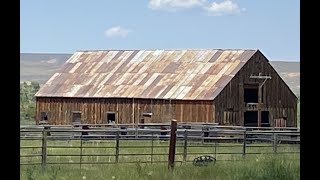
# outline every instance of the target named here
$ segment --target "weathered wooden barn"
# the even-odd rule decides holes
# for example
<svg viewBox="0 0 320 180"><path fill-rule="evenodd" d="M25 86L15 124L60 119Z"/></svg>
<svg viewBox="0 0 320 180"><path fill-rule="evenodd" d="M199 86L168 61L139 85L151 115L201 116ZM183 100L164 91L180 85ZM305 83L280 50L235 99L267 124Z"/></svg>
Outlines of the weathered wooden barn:
<svg viewBox="0 0 320 180"><path fill-rule="evenodd" d="M262 126L285 126L292 127L296 126L297 112L297 98L280 76L270 64L267 59L259 50L243 49L185 49L180 50L130 50L78 51L43 85L36 95L36 122L46 121L50 124L68 124L77 123L94 124L119 123L126 124L167 122L171 119L175 119L179 122L196 122L211 123L215 122L221 125Z"/></svg>

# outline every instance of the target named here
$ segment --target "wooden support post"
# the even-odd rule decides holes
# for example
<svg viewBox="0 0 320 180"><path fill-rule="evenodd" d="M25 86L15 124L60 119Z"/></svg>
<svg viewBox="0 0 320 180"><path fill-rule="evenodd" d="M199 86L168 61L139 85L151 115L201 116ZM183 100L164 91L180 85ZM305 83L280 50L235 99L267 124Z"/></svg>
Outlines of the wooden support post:
<svg viewBox="0 0 320 180"><path fill-rule="evenodd" d="M83 132L81 132L80 141L80 172L81 170L82 165L82 161L83 155L82 157L83 146L82 148L83 144Z"/></svg>
<svg viewBox="0 0 320 180"><path fill-rule="evenodd" d="M187 153L187 130L185 130L184 133L184 144L183 155L183 159L184 165L186 163Z"/></svg>
<svg viewBox="0 0 320 180"><path fill-rule="evenodd" d="M246 130L245 129L243 136L243 157L245 157L246 153L246 139L247 141L246 137L247 138L246 134Z"/></svg>
<svg viewBox="0 0 320 180"><path fill-rule="evenodd" d="M47 133L46 129L43 129L43 132L42 137L43 135L42 142L42 170L45 170L46 168L46 159L47 153L46 151L47 147L46 149L47 145Z"/></svg>
<svg viewBox="0 0 320 180"><path fill-rule="evenodd" d="M258 107L258 127L261 127L261 108L262 104L261 106L262 102L262 90L261 86L259 86L258 93L258 104L257 109Z"/></svg>
<svg viewBox="0 0 320 180"><path fill-rule="evenodd" d="M274 133L273 136L273 149L274 153L277 153L277 150L278 138L276 133Z"/></svg>
<svg viewBox="0 0 320 180"><path fill-rule="evenodd" d="M115 157L115 162L118 163L119 159L119 131L117 131L116 138L116 148L115 146L116 150L115 148L116 152Z"/></svg>
<svg viewBox="0 0 320 180"><path fill-rule="evenodd" d="M151 144L151 165L153 162L153 153L154 139L154 134L152 131Z"/></svg>
<svg viewBox="0 0 320 180"><path fill-rule="evenodd" d="M168 168L173 170L175 157L176 138L177 125L177 121L173 119L171 122L171 126L170 141L169 151L168 162Z"/></svg>

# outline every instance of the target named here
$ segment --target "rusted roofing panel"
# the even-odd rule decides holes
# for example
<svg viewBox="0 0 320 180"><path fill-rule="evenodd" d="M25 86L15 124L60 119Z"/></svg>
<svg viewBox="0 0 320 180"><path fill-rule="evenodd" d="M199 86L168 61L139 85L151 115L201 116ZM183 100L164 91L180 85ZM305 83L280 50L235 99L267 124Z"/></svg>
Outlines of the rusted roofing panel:
<svg viewBox="0 0 320 180"><path fill-rule="evenodd" d="M102 59L108 54L108 51L99 51L97 54L98 57L92 59L92 61L97 63L100 62L102 63Z"/></svg>
<svg viewBox="0 0 320 180"><path fill-rule="evenodd" d="M230 74L236 75L236 73L238 73L245 64L247 62L243 62L239 61L241 62L232 70Z"/></svg>
<svg viewBox="0 0 320 180"><path fill-rule="evenodd" d="M222 77L220 76L227 75L229 74L226 74L227 70L231 67L232 63L227 63L221 70L221 71L217 73L217 76Z"/></svg>
<svg viewBox="0 0 320 180"><path fill-rule="evenodd" d="M127 97L142 97L141 94L142 96L142 92L144 92L144 91L147 87L148 86L138 85L137 85L135 90L130 93Z"/></svg>
<svg viewBox="0 0 320 180"><path fill-rule="evenodd" d="M181 80L181 85L185 86L190 85L190 82L194 80L195 76L197 76L197 74L185 74L185 78Z"/></svg>
<svg viewBox="0 0 320 180"><path fill-rule="evenodd" d="M106 76L102 77L104 78L100 78L102 79L99 84L100 85L108 85L106 83L113 74L114 73L100 73Z"/></svg>
<svg viewBox="0 0 320 180"><path fill-rule="evenodd" d="M187 86L178 86L178 88L174 91L170 97L170 99L177 99L178 97L183 91Z"/></svg>
<svg viewBox="0 0 320 180"><path fill-rule="evenodd" d="M82 52L76 52L65 62L68 63L75 63L75 61L79 59L79 57L84 53Z"/></svg>
<svg viewBox="0 0 320 180"><path fill-rule="evenodd" d="M217 81L218 81L220 77L216 75L210 75L211 80L206 84L205 85L203 84L202 86L210 88L210 87L214 86Z"/></svg>
<svg viewBox="0 0 320 180"><path fill-rule="evenodd" d="M63 84L67 84L72 85L75 83L74 79L76 79L78 75L79 74L73 73L66 73L68 77L63 83Z"/></svg>
<svg viewBox="0 0 320 180"><path fill-rule="evenodd" d="M77 88L77 92L75 92L74 91L73 96L78 97L84 97L85 95L92 86L93 85L78 85Z"/></svg>
<svg viewBox="0 0 320 180"><path fill-rule="evenodd" d="M92 63L87 63L86 70L85 69L84 73L93 73L92 69L93 69L96 64L97 63L94 63L90 62Z"/></svg>
<svg viewBox="0 0 320 180"><path fill-rule="evenodd" d="M63 88L62 84L52 84L50 88L50 90L52 90L53 91L52 96L55 96L56 97L60 95L63 97L63 94L61 90L63 90L62 86ZM60 88L60 92L59 90Z"/></svg>
<svg viewBox="0 0 320 180"><path fill-rule="evenodd" d="M93 95L93 97L102 97L102 95L100 94L102 91L104 87L104 85L99 85L101 86L96 86L96 91Z"/></svg>
<svg viewBox="0 0 320 180"><path fill-rule="evenodd" d="M236 67L237 69L237 65L238 67L240 63L240 60L237 60L233 61L231 64L230 62L230 66L225 73L225 74L229 75L232 74L233 71Z"/></svg>
<svg viewBox="0 0 320 180"><path fill-rule="evenodd" d="M208 88L204 87L203 87L201 91L199 91L200 93L194 98L196 99L200 99L198 100L204 99L206 98L204 98L207 92L208 92Z"/></svg>
<svg viewBox="0 0 320 180"><path fill-rule="evenodd" d="M206 63L200 70L198 73L199 74L205 74L208 70L209 69L215 64L212 63Z"/></svg>
<svg viewBox="0 0 320 180"><path fill-rule="evenodd" d="M175 69L174 73L177 74L186 74L187 70L191 68L187 67L191 64L187 63L182 63Z"/></svg>
<svg viewBox="0 0 320 180"><path fill-rule="evenodd" d="M101 62L99 62L95 63L95 64L92 68L90 72L91 73L98 73L97 70L105 63Z"/></svg>
<svg viewBox="0 0 320 180"><path fill-rule="evenodd" d="M194 51L190 50L188 51L186 51L180 59L179 61L183 62L184 63L190 63L194 57L196 53Z"/></svg>
<svg viewBox="0 0 320 180"><path fill-rule="evenodd" d="M171 59L167 59L173 62L179 62L177 61L182 62L180 60L183 55L188 51L186 50L182 50L180 51L176 51L176 55L175 53L173 57L171 58L173 59L169 58Z"/></svg>
<svg viewBox="0 0 320 180"><path fill-rule="evenodd" d="M192 73L193 77L191 81L187 83L187 85L193 87L193 86L198 87L200 87L207 78L209 75L205 74L199 74L195 75L197 74L193 74Z"/></svg>
<svg viewBox="0 0 320 180"><path fill-rule="evenodd" d="M116 96L113 94L116 94L119 87L119 86L114 85L110 85L108 90L104 91L105 93L104 97L109 97Z"/></svg>
<svg viewBox="0 0 320 180"><path fill-rule="evenodd" d="M167 85L164 87L166 87L157 97L157 98L162 99L163 99L166 94L172 89L173 85Z"/></svg>
<svg viewBox="0 0 320 180"><path fill-rule="evenodd" d="M217 87L212 86L214 87L209 88L206 93L201 97L204 99L215 99L211 96L213 96L213 91L214 93L217 89Z"/></svg>
<svg viewBox="0 0 320 180"><path fill-rule="evenodd" d="M223 52L224 51L218 50L209 60L208 62L212 62L211 63L217 60ZM228 52L227 51L227 53L228 53Z"/></svg>
<svg viewBox="0 0 320 180"><path fill-rule="evenodd" d="M199 94L203 92L201 91L207 90L205 89L209 89L205 87L199 87L192 93L193 94L189 96L189 99L193 100L196 99Z"/></svg>
<svg viewBox="0 0 320 180"><path fill-rule="evenodd" d="M218 88L213 88L216 90L212 91L213 92L209 94L212 94L208 96L204 96L209 98L207 99L214 99L223 89L224 88L216 87Z"/></svg>
<svg viewBox="0 0 320 180"><path fill-rule="evenodd" d="M211 67L204 73L207 74L211 74L213 75L218 74L227 63L222 62L220 63L215 65L211 65Z"/></svg>
<svg viewBox="0 0 320 180"><path fill-rule="evenodd" d="M178 93L177 97L175 98L178 99L183 99L188 93L192 88L192 86L182 86L180 87L184 87L182 91Z"/></svg>
<svg viewBox="0 0 320 180"><path fill-rule="evenodd" d="M115 85L114 82L116 82L117 78L121 75L118 73L113 73L110 77L104 84L107 85Z"/></svg>
<svg viewBox="0 0 320 180"><path fill-rule="evenodd" d="M112 60L116 60L120 58L122 56L123 52L124 51L109 51L103 58L101 61L102 62L108 63Z"/></svg>
<svg viewBox="0 0 320 180"><path fill-rule="evenodd" d="M229 80L231 80L231 77L227 75L222 75L219 79L215 84L215 87L223 87L228 84Z"/></svg>
<svg viewBox="0 0 320 180"><path fill-rule="evenodd" d="M181 63L174 62L170 62L162 72L163 73L171 73L169 74L175 73L175 70L179 67Z"/></svg>
<svg viewBox="0 0 320 180"><path fill-rule="evenodd" d="M239 56L239 60L242 62L246 62L254 55L256 51L254 50L246 50Z"/></svg>
<svg viewBox="0 0 320 180"><path fill-rule="evenodd" d="M172 55L175 51L171 50L167 50L162 53L163 55L161 59L159 60L162 61L167 61L167 59L170 63L170 57L171 59Z"/></svg>
<svg viewBox="0 0 320 180"><path fill-rule="evenodd" d="M154 78L153 74L147 73L145 77L144 78L140 80L139 85L145 85L146 82L150 80L150 77L151 79L153 75L153 79Z"/></svg>
<svg viewBox="0 0 320 180"><path fill-rule="evenodd" d="M81 64L78 68L74 69L71 70L75 72L72 73L84 73L84 72L86 69L87 63L81 63Z"/></svg>
<svg viewBox="0 0 320 180"><path fill-rule="evenodd" d="M157 98L165 91L168 86L155 86L152 90L148 95L149 98Z"/></svg>
<svg viewBox="0 0 320 180"><path fill-rule="evenodd" d="M84 61L88 56L89 54L87 52L83 52L78 58L73 61L73 63L81 62L85 62Z"/></svg>
<svg viewBox="0 0 320 180"><path fill-rule="evenodd" d="M190 49L186 50L118 50L96 51L80 51L73 54L68 60L46 83L35 96L76 97L88 97L111 98L121 97L136 98L189 99L207 100L214 99L217 95L231 80L235 75L254 54L257 50L207 49Z"/></svg>

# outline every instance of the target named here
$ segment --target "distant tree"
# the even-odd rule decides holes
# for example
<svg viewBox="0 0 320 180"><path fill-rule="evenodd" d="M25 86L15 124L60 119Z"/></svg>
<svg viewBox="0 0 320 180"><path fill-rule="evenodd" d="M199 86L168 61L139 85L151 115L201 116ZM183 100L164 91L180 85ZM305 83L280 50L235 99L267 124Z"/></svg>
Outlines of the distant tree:
<svg viewBox="0 0 320 180"><path fill-rule="evenodd" d="M35 121L35 96L34 96L39 89L40 89L40 85L38 82L34 81L25 81L20 84L20 120Z"/></svg>

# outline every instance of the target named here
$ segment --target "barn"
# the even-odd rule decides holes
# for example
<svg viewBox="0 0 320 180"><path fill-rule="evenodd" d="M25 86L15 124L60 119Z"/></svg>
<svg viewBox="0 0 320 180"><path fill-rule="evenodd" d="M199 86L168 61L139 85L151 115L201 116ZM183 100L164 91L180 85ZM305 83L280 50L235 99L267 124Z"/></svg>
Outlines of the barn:
<svg viewBox="0 0 320 180"><path fill-rule="evenodd" d="M217 123L221 125L230 125L263 127L267 126L297 127L297 98L259 49L169 49L167 50L102 50L76 51L59 70L44 84L36 94L36 123L44 122L57 125L66 125L78 123L87 124L103 124L114 123L118 124L163 123L167 122L171 119L175 119L180 122Z"/></svg>

